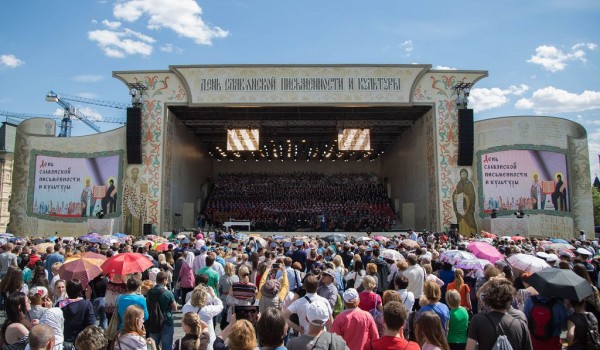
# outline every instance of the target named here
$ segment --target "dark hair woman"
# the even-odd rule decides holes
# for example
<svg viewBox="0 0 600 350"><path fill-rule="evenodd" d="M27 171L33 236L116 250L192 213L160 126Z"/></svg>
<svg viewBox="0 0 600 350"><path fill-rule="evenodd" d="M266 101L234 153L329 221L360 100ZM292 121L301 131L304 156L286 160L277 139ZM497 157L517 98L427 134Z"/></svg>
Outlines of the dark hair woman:
<svg viewBox="0 0 600 350"><path fill-rule="evenodd" d="M13 292L6 300L5 306L6 316L5 322L0 332L0 338L1 348L4 350L24 350L28 342L29 331L33 325L27 320L26 314L27 315L30 309L30 304L29 300L25 294L21 292Z"/></svg>
<svg viewBox="0 0 600 350"><path fill-rule="evenodd" d="M93 307L91 302L82 298L83 289L81 283L78 279L68 280L66 284L66 290L68 298L59 302L59 306L63 312L64 318L64 349L67 350L75 349L73 345L78 334L88 326L95 325L96 319L93 311Z"/></svg>

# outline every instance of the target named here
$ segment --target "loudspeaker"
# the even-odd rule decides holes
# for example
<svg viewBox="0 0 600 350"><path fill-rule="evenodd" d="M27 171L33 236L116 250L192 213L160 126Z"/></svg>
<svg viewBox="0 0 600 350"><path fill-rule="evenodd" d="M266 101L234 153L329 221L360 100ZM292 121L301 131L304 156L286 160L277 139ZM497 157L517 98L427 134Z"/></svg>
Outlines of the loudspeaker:
<svg viewBox="0 0 600 350"><path fill-rule="evenodd" d="M152 233L152 224L144 224L143 227L143 232L144 236L151 235Z"/></svg>
<svg viewBox="0 0 600 350"><path fill-rule="evenodd" d="M474 134L473 109L458 109L458 166L472 166L473 160Z"/></svg>
<svg viewBox="0 0 600 350"><path fill-rule="evenodd" d="M141 140L142 136L141 126L142 128L141 108L137 107L128 107L127 110L126 139L127 143L127 160L128 164L142 164Z"/></svg>

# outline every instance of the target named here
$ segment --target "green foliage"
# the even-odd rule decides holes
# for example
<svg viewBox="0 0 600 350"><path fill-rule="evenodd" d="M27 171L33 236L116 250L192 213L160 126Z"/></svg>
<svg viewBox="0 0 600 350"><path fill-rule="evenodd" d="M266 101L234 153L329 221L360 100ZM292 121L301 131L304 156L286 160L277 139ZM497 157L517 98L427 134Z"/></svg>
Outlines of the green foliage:
<svg viewBox="0 0 600 350"><path fill-rule="evenodd" d="M600 226L600 191L594 187L592 187L593 206L594 220L594 225L596 226Z"/></svg>

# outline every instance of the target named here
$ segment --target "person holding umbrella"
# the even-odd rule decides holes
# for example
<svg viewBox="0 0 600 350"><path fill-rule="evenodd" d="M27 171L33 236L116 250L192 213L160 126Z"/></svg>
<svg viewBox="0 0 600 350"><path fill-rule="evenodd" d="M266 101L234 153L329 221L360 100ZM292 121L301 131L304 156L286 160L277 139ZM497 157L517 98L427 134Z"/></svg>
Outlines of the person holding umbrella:
<svg viewBox="0 0 600 350"><path fill-rule="evenodd" d="M588 283L570 270L547 268L532 275L527 281L539 294L526 300L523 311L527 317L531 333L531 339L534 350L560 350L562 347L560 336L561 332L566 329L568 316L567 311L563 303L559 298L579 299L577 292L578 287L573 284L571 289L567 284L572 284L581 280L585 283ZM572 291L576 293L572 295L568 292ZM591 291L591 286L588 285Z"/></svg>

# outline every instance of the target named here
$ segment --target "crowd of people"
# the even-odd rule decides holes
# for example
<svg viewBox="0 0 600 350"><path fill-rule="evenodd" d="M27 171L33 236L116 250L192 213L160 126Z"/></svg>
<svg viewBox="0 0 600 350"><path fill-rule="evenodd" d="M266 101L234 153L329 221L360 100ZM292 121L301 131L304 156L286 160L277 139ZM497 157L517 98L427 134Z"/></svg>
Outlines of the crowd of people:
<svg viewBox="0 0 600 350"><path fill-rule="evenodd" d="M329 175L318 173L292 173L290 174L221 174L208 198L206 209L202 215L217 225L233 218L240 220L250 220L253 231L296 231L300 229L319 231L389 231L394 225L396 216L388 200L384 186L375 175L363 174L339 174Z"/></svg>
<svg viewBox="0 0 600 350"><path fill-rule="evenodd" d="M81 350L214 349L246 350L261 349L403 350L505 349L540 350L597 348L599 339L597 317L600 313L600 294L597 289L599 260L593 257L600 249L596 241L573 240L574 250L567 253L534 239L504 240L495 239L491 242L505 257L493 263L466 271L441 258L448 251L464 251L468 240L448 237L444 234L410 232L376 241L368 237L348 238L335 242L316 237L243 236L219 231L208 234L198 231L182 240L173 239L163 252L153 251L150 245L137 245L131 236L112 244L57 240L41 252L30 240L22 240L20 244L5 243L0 254L0 291L5 320L0 332L0 347L8 350L27 349ZM527 254L545 261L553 268L571 270L589 283L594 292L583 300L558 298L536 290L528 284L532 276L507 262L514 254ZM88 251L108 256L136 252L153 263L148 269L126 275L101 274L91 280L60 279L61 266L71 258ZM180 309L182 313L181 327L174 322L174 315ZM185 336L174 340L175 327L180 327Z"/></svg>

